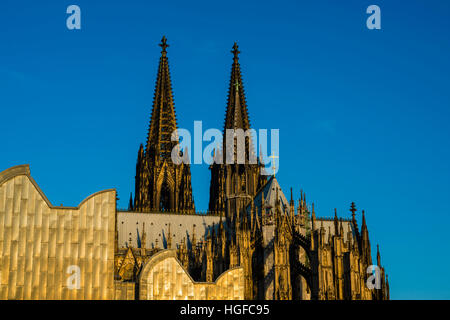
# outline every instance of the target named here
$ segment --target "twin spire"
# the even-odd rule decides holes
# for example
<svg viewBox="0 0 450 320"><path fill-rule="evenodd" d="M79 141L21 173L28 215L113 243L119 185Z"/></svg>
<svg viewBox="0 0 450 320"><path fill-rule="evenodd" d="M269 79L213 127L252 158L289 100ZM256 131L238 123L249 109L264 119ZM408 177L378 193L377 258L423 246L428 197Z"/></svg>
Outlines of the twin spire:
<svg viewBox="0 0 450 320"><path fill-rule="evenodd" d="M158 69L150 122L145 149L142 145L139 149L136 170L134 210L144 212L154 211L161 212L169 211L184 212L194 212L195 209L192 192L190 168L189 164L174 165L171 158L172 150L178 145L178 138L172 141L172 133L177 130L177 125L169 66L167 55L168 41L164 36L159 45L162 49ZM130 198L130 207L132 200Z"/></svg>
<svg viewBox="0 0 450 320"><path fill-rule="evenodd" d="M167 40L164 36L159 45L162 49L157 75L152 111L147 141L146 150L147 153L156 158L163 160L170 158L172 149L179 142L175 141L171 141L171 133L177 129L176 117L174 105L172 87L169 67L166 48L170 46L167 44Z"/></svg>
<svg viewBox="0 0 450 320"><path fill-rule="evenodd" d="M177 141L171 142L171 134L177 127L170 73L167 55L167 49L169 45L164 35L159 46L162 48L155 87L155 91L147 141L145 150L156 157L167 158ZM232 49L233 59L228 95L224 129L243 129L244 131L250 129L250 124L241 72L239 61L239 52L237 43L235 42ZM156 149L159 145L160 149Z"/></svg>
<svg viewBox="0 0 450 320"><path fill-rule="evenodd" d="M235 129L240 128L244 130L250 129L250 124L248 114L246 100L240 67L239 60L239 52L237 43L235 41L232 52L233 54L233 61L230 80L229 87L225 122L224 129Z"/></svg>
<svg viewBox="0 0 450 320"><path fill-rule="evenodd" d="M226 110L222 145L215 150L214 157L218 159L223 158L222 163L214 163L210 166L211 174L210 190L209 211L226 211L226 218L231 217L232 212L238 212L245 204L242 199L247 199L256 195L257 190L261 189L266 182L266 176L261 174L261 170L262 166L258 163L253 163L249 160L254 158L254 150L252 142L252 137L247 135L247 130L251 129L250 125L244 88L239 60L239 49L237 43L234 43L231 53L233 54L233 60L229 85ZM238 164L234 156L235 162L231 164L226 163L227 155L232 153L237 154L237 135L235 138L232 149L228 150L229 147L225 141L227 129L243 129L245 138L245 164Z"/></svg>
<svg viewBox="0 0 450 320"><path fill-rule="evenodd" d="M172 133L177 130L177 125L169 65L167 55L168 42L164 35L159 45L161 49L151 115L146 145L139 148L136 170L135 197L134 201L130 198L130 207L137 211L155 210L160 211L191 211L195 210L192 192L190 167L187 163L179 166L172 163L171 158L172 151L178 143L178 139L172 140ZM235 129L239 128L245 130L250 129L250 125L239 62L239 53L238 46L235 42L232 51L233 59L225 123L225 129ZM244 187L248 178L243 176L242 183ZM222 204L219 210L223 210Z"/></svg>

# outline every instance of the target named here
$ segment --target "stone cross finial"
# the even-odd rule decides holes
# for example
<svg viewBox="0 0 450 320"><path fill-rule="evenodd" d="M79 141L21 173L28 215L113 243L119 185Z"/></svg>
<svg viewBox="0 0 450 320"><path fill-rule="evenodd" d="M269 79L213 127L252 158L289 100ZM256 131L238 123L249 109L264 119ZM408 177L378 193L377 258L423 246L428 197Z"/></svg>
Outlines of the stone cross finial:
<svg viewBox="0 0 450 320"><path fill-rule="evenodd" d="M234 58L237 59L238 59L238 54L241 52L238 50L238 46L236 42L235 42L233 46L233 50L230 52L234 54Z"/></svg>
<svg viewBox="0 0 450 320"><path fill-rule="evenodd" d="M162 53L166 53L167 46L168 47L170 46L167 44L167 40L165 36L163 36L163 37L160 44L159 45L162 49Z"/></svg>

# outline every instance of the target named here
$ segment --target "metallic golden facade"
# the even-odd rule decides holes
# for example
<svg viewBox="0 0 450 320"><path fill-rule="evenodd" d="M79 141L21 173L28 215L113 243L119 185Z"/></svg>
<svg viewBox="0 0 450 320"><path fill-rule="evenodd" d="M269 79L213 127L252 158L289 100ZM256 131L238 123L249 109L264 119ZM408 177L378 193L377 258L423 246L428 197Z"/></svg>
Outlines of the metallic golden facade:
<svg viewBox="0 0 450 320"><path fill-rule="evenodd" d="M114 267L115 203L116 191L108 190L94 194L86 199L76 208L56 207L51 204L31 177L28 166L17 166L0 173L0 299L114 299ZM80 271L80 289L69 289L68 280L71 275L69 266L78 266Z"/></svg>
<svg viewBox="0 0 450 320"><path fill-rule="evenodd" d="M164 250L154 255L141 272L139 283L139 296L140 300L240 300L244 299L244 289L243 285L244 277L244 271L242 267L233 268L220 275L215 282L195 282L180 263L178 259L176 250Z"/></svg>
<svg viewBox="0 0 450 320"><path fill-rule="evenodd" d="M94 300L105 299L132 300L136 298L142 299L224 299L244 299L244 274L242 266L225 271L215 282L195 282L178 260L176 250L155 250L142 261L142 269L137 280L139 287L138 297L136 297L136 282L115 281L114 272L117 267L119 275L130 271L135 272L135 259L130 247L123 260L116 253L116 261L121 263L115 267L116 238L116 194L115 190L107 190L92 195L86 199L77 207L55 207L49 201L31 176L28 165L23 165L8 169L0 173L0 299L21 300ZM70 287L70 280L74 273L69 270L72 265L80 268L80 287Z"/></svg>

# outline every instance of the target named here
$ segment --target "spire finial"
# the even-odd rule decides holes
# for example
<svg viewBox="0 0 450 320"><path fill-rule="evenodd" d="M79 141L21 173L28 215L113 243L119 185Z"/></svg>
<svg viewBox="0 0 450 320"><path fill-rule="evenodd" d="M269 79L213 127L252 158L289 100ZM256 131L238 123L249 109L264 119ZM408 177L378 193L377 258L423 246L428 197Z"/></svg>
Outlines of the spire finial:
<svg viewBox="0 0 450 320"><path fill-rule="evenodd" d="M272 158L273 165L272 166L272 176L273 174L274 178L276 173L277 167L275 163L275 159L280 157L274 155L273 153L269 158Z"/></svg>
<svg viewBox="0 0 450 320"><path fill-rule="evenodd" d="M352 213L352 218L354 221L355 216L356 208L354 201L353 203L352 201L350 210Z"/></svg>
<svg viewBox="0 0 450 320"><path fill-rule="evenodd" d="M165 36L163 36L163 37L160 44L159 45L162 49L161 54L162 52L164 56L165 55L167 47L169 47L168 43L167 45L167 40Z"/></svg>
<svg viewBox="0 0 450 320"><path fill-rule="evenodd" d="M240 52L238 49L238 46L236 42L235 42L233 46L233 50L230 52L233 53L235 61L236 60L238 60L238 56Z"/></svg>

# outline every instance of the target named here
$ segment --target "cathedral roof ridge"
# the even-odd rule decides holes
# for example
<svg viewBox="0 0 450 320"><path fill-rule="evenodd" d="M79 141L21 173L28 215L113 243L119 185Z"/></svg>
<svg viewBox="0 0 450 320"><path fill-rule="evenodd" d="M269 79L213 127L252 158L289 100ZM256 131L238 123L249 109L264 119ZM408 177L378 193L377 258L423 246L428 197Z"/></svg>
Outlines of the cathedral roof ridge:
<svg viewBox="0 0 450 320"><path fill-rule="evenodd" d="M259 202L262 200L262 194L264 194L264 204L272 206L276 205L277 200L280 200L283 209L287 209L289 206L289 202L284 194L280 185L278 181L275 176L271 176L271 178L265 183L263 187L262 186L252 199L255 204L255 206L259 206L263 204ZM246 208L249 212L251 204L248 204Z"/></svg>
<svg viewBox="0 0 450 320"><path fill-rule="evenodd" d="M206 211L202 211L184 210L168 210L166 211L154 209L152 210L147 210L143 211L133 210L121 208L117 208L117 212L125 212L142 214L146 215L147 214L153 214L158 215L162 214L169 215L184 215L205 216L220 216L221 212L223 214L225 213L222 211L212 211L208 210Z"/></svg>
<svg viewBox="0 0 450 320"><path fill-rule="evenodd" d="M316 217L316 220L319 221L333 221L336 219L333 217ZM339 218L339 220L342 220L344 222L349 222L353 221L349 218Z"/></svg>

